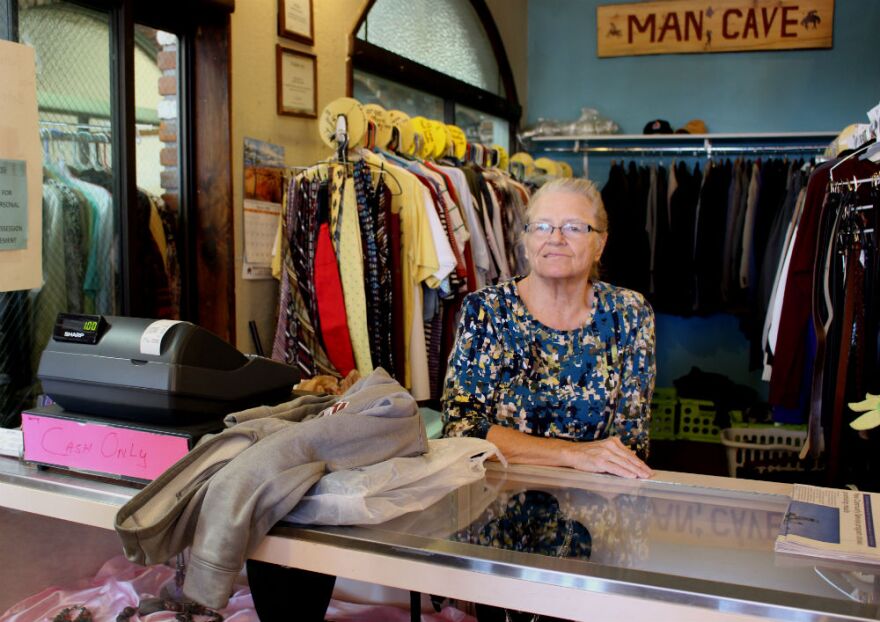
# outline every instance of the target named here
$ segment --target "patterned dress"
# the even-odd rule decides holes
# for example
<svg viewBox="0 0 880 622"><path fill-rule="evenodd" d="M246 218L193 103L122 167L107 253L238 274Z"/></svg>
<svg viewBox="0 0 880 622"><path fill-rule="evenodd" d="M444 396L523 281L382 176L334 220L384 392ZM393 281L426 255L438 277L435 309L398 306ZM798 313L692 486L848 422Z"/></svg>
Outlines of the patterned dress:
<svg viewBox="0 0 880 622"><path fill-rule="evenodd" d="M485 437L492 425L503 425L532 435L582 441L602 439L614 435L644 459L648 450L648 429L655 376L654 318L652 309L641 294L599 281L594 284L593 312L585 326L572 330L555 330L540 323L529 312L518 293L517 278L468 295L463 304L456 345L451 356L443 394L444 435Z"/></svg>

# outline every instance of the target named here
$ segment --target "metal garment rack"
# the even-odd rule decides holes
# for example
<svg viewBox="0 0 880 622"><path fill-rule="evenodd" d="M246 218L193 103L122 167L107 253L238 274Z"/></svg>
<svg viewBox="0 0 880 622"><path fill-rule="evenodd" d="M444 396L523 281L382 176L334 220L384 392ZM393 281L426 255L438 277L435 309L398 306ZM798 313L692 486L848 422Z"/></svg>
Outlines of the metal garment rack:
<svg viewBox="0 0 880 622"><path fill-rule="evenodd" d="M110 142L110 136L113 128L108 124L90 124L75 122L40 120L39 124L42 137L58 140L75 140L83 141L91 134L96 142ZM138 136L158 135L158 125L147 123L136 123L136 131Z"/></svg>
<svg viewBox="0 0 880 622"><path fill-rule="evenodd" d="M834 181L829 183L830 189L833 192L839 192L842 190L848 190L857 191L861 186L871 185L874 187L880 187L880 174L876 174L868 178Z"/></svg>
<svg viewBox="0 0 880 622"><path fill-rule="evenodd" d="M793 133L718 134L630 135L538 137L531 139L542 151L560 153L577 153L583 155L583 177L589 177L589 153L606 155L623 154L657 155L676 154L698 156L704 155L708 160L717 154L732 154L805 153L820 154L825 150L832 139L837 136L837 132L799 132ZM715 144L719 141L749 143L744 145ZM564 146L544 146L550 142L569 142ZM626 142L663 143L667 144L633 145ZM688 142L692 144L668 144ZM780 144L786 141L793 141L788 144Z"/></svg>

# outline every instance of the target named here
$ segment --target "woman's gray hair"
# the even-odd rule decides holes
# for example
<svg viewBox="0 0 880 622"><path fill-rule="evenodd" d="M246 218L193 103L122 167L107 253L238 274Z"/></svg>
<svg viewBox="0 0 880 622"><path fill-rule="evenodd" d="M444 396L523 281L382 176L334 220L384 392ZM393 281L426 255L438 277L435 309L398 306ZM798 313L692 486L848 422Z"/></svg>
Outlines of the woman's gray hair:
<svg viewBox="0 0 880 622"><path fill-rule="evenodd" d="M606 233L608 229L608 218L601 195L593 181L587 179L571 177L572 178L556 178L544 184L531 196L526 212L526 222L530 222L533 208L543 196L556 192L565 192L581 196L595 209L598 229Z"/></svg>
<svg viewBox="0 0 880 622"><path fill-rule="evenodd" d="M590 204L595 210L596 224L598 231L608 233L608 216L601 195L594 182L588 179L571 177L572 178L556 178L544 184L531 196L525 213L526 223L530 222L534 208L541 199L547 195L559 192L564 192L580 196ZM598 262L592 268L590 279L594 281L599 280L599 267Z"/></svg>

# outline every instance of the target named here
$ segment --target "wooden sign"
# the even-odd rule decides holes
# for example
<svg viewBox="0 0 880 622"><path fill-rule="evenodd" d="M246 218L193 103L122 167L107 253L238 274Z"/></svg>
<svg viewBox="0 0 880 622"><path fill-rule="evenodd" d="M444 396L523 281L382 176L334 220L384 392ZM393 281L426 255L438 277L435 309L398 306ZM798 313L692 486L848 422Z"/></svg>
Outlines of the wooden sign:
<svg viewBox="0 0 880 622"><path fill-rule="evenodd" d="M834 0L671 0L650 2L597 6L597 51L599 57L681 53L699 53L832 47Z"/></svg>

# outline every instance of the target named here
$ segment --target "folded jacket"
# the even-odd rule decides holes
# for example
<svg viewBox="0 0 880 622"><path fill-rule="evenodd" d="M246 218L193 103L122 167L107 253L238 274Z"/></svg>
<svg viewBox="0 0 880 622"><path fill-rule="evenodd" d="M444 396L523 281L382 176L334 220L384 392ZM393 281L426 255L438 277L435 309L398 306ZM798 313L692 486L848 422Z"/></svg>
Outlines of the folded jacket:
<svg viewBox="0 0 880 622"><path fill-rule="evenodd" d="M225 426L229 427L251 420L268 417L273 417L293 421L298 421L327 407L340 399L339 395L306 395L291 401L274 406L262 405L227 415L224 419Z"/></svg>
<svg viewBox="0 0 880 622"><path fill-rule="evenodd" d="M186 596L215 609L225 605L235 579L247 557L274 524L292 510L308 489L326 472L374 464L392 457L420 455L428 449L426 434L415 400L380 367L329 404L300 397L277 414L295 419L267 416L238 423L200 445L141 491L118 511L115 526L128 559L142 564L162 563L191 544L191 556L184 587Z"/></svg>

